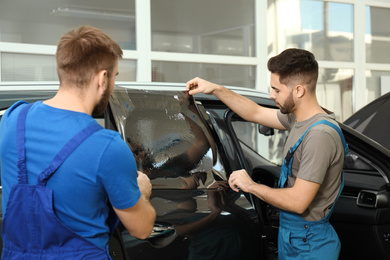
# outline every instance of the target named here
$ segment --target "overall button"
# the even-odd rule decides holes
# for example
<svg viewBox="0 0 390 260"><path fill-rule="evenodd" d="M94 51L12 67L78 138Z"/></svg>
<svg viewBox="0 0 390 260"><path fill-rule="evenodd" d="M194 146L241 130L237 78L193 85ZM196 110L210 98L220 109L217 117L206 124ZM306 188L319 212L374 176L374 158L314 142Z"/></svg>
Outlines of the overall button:
<svg viewBox="0 0 390 260"><path fill-rule="evenodd" d="M304 225L304 228L307 229L308 229L308 225Z"/></svg>
<svg viewBox="0 0 390 260"><path fill-rule="evenodd" d="M305 243L308 241L306 240L308 239L304 238L301 240Z"/></svg>

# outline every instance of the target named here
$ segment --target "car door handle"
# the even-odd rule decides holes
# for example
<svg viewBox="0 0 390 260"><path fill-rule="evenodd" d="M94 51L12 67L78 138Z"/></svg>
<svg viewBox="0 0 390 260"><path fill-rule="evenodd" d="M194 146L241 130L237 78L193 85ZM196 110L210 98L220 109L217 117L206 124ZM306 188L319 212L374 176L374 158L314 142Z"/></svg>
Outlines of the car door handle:
<svg viewBox="0 0 390 260"><path fill-rule="evenodd" d="M177 232L173 225L169 223L163 222L155 222L151 235L146 239L153 247L158 248L162 248L168 245L174 241L177 236Z"/></svg>

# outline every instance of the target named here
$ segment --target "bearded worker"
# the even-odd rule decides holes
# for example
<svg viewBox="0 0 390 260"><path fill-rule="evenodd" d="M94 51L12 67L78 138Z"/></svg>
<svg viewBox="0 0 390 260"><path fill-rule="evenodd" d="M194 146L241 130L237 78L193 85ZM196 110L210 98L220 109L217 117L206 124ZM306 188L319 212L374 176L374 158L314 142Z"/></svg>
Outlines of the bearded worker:
<svg viewBox="0 0 390 260"><path fill-rule="evenodd" d="M340 242L337 234L329 222L334 205L340 194L344 184L342 171L345 157L348 151L348 147L333 114L319 105L316 96L316 85L318 77L318 64L313 54L305 50L297 49L288 49L268 61L268 68L271 73L271 97L279 109L274 109L263 107L244 97L233 92L222 86L197 78L191 80L187 82L186 88L190 95L194 95L198 93L213 94L245 120L273 128L290 131L283 152L284 158L279 181L278 188L273 188L254 182L244 169L233 172L229 178L229 185L235 192L241 190L254 195L266 202L280 209L280 220L278 240L278 249L279 259L324 259L329 260L338 259L340 248Z"/></svg>

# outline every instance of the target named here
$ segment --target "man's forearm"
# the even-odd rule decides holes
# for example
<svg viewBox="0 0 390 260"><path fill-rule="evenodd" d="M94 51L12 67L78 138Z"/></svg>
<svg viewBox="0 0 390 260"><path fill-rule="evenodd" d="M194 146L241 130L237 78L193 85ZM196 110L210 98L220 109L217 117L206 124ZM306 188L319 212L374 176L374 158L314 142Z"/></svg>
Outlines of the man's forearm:
<svg viewBox="0 0 390 260"><path fill-rule="evenodd" d="M144 239L149 236L153 229L156 216L155 210L149 200L145 195L141 195L137 203L132 207L125 209L119 209L113 208L121 221L131 235L140 239Z"/></svg>
<svg viewBox="0 0 390 260"><path fill-rule="evenodd" d="M236 113L245 120L278 129L285 129L283 125L279 121L277 117L277 110L260 106L251 100L232 91L220 85L206 81L200 78L194 78L186 83L186 89L190 95L194 95L199 93L208 94L213 94L229 107Z"/></svg>
<svg viewBox="0 0 390 260"><path fill-rule="evenodd" d="M285 188L281 189L271 188L265 185L255 183L249 187L248 188L248 192L254 195L269 204L283 210L294 212L298 213L300 212L297 212L297 207L292 197L289 193L289 188Z"/></svg>
<svg viewBox="0 0 390 260"><path fill-rule="evenodd" d="M155 221L156 217L156 213L155 209L152 205L149 198L147 198L144 196L142 196L145 202L145 222L147 226L152 226L152 228L153 228Z"/></svg>
<svg viewBox="0 0 390 260"><path fill-rule="evenodd" d="M256 120L256 116L254 116L255 112L261 107L257 104L251 100L230 90L225 87L221 86L220 86L214 90L213 94L236 113L242 118L248 121L254 122Z"/></svg>

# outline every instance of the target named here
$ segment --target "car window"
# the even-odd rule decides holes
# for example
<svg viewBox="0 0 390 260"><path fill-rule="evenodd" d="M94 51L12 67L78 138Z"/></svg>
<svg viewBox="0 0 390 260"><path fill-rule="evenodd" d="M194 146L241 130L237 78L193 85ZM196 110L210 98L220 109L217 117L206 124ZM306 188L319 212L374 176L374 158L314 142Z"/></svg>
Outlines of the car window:
<svg viewBox="0 0 390 260"><path fill-rule="evenodd" d="M227 180L225 170L221 163L212 137L198 112L193 100L185 92L171 91L160 92L156 91L151 92L140 90L133 90L122 88L116 88L111 97L110 104L116 123L116 127L132 150L136 160L138 170L147 174L155 188L162 189L195 189L206 188L218 179Z"/></svg>
<svg viewBox="0 0 390 260"><path fill-rule="evenodd" d="M232 124L235 132L239 140L255 151L260 155L269 161L277 165L281 165L283 160L282 156L284 144L288 135L287 131L266 128L260 125L245 121L233 121ZM261 128L262 133L259 132Z"/></svg>
<svg viewBox="0 0 390 260"><path fill-rule="evenodd" d="M236 135L240 142L248 147L267 160L276 165L282 165L282 157L283 147L289 132L275 129L270 129L260 125L246 121L242 121L242 119L234 118L232 122L233 129ZM214 118L223 119L227 109L226 107L207 107L207 112L212 113Z"/></svg>
<svg viewBox="0 0 390 260"><path fill-rule="evenodd" d="M371 171L375 171L375 169L370 161L352 150L349 150L347 157L345 161L344 169L355 170Z"/></svg>

